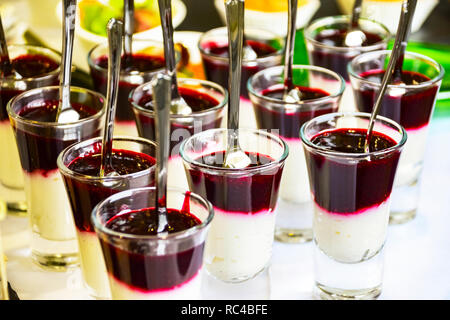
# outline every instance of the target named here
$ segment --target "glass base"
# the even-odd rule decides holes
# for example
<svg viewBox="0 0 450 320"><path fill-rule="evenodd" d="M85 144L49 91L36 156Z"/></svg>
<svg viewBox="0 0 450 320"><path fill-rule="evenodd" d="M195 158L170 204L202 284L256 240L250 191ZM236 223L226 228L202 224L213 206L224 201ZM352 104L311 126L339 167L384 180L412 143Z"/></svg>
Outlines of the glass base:
<svg viewBox="0 0 450 320"><path fill-rule="evenodd" d="M248 281L253 279L257 277L266 270L268 266L266 265L260 270L253 274L238 277L230 278L224 278L219 276L208 270L208 266L206 266L206 273L210 276L222 282L232 284L236 284Z"/></svg>
<svg viewBox="0 0 450 320"><path fill-rule="evenodd" d="M381 286L377 286L373 288L361 290L345 290L328 287L320 284L321 283L315 283L315 296L320 299L327 300L373 300L378 298L381 293Z"/></svg>
<svg viewBox="0 0 450 320"><path fill-rule="evenodd" d="M284 243L305 243L311 241L313 238L313 234L312 229L301 229L285 228L281 228L277 227L275 231L275 237L274 237L276 241Z"/></svg>
<svg viewBox="0 0 450 320"><path fill-rule="evenodd" d="M420 185L418 179L406 185L394 186L391 197L391 202L389 224L402 224L412 220L415 218L417 210L420 195L419 193Z"/></svg>
<svg viewBox="0 0 450 320"><path fill-rule="evenodd" d="M390 214L389 220L389 224L393 225L394 224L403 224L412 220L416 217L417 210L414 209L414 210L403 212L395 212L391 211Z"/></svg>
<svg viewBox="0 0 450 320"><path fill-rule="evenodd" d="M6 205L8 212L8 214L13 215L26 216L28 215L25 194L23 189L17 189L8 187L0 183L0 193Z"/></svg>
<svg viewBox="0 0 450 320"><path fill-rule="evenodd" d="M277 213L275 233L275 240L282 243L305 243L311 241L313 238L312 226L313 218L313 205L312 201L299 203L288 201L283 199L279 199L277 209Z"/></svg>
<svg viewBox="0 0 450 320"><path fill-rule="evenodd" d="M76 239L63 240L59 241L48 240L43 238L37 234L33 232L31 244L32 258L35 263L45 269L49 269L53 271L65 271L70 268L79 266L79 257Z"/></svg>

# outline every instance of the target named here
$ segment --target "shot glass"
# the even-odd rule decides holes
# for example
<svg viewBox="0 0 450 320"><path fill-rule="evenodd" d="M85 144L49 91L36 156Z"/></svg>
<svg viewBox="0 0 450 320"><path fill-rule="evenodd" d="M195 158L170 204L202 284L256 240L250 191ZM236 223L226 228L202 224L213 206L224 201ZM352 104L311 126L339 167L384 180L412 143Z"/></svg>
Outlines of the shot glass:
<svg viewBox="0 0 450 320"><path fill-rule="evenodd" d="M240 127L252 128L256 128L255 119L249 98L246 84L249 78L260 70L270 67L280 65L283 59L284 40L279 36L272 32L259 29L246 29L245 32L246 43L254 50L257 55L256 59L243 58L242 64L241 87L240 91L241 95ZM217 83L228 89L229 62L228 57L228 36L226 27L221 27L209 31L203 34L199 40L198 47L200 51L204 69L207 80Z"/></svg>
<svg viewBox="0 0 450 320"><path fill-rule="evenodd" d="M304 146L312 193L314 200L314 221L313 225L314 243L315 289L322 299L374 299L381 293L383 273L383 250L386 238L389 218L389 203L395 174L402 149L407 138L406 132L400 125L389 119L379 116L375 121L373 140L377 137L376 143L387 143L370 152L355 152L348 150L364 143L370 118L369 113L333 113L316 117L303 125L300 134ZM318 143L317 138L333 134L337 134L323 143ZM356 140L351 137L356 136L360 131L362 139ZM346 132L339 137L340 129Z"/></svg>
<svg viewBox="0 0 450 320"><path fill-rule="evenodd" d="M224 88L217 84L207 81L195 79L187 79L179 78L178 83L180 94L191 107L193 111L192 114L187 115L175 114L170 114L170 149L168 165L168 185L186 190L188 189L186 176L179 152L181 143L196 133L209 129L221 127L225 117L228 100L228 93ZM147 83L135 89L130 95L130 100L135 114L138 131L140 136L150 140L156 140L155 131L155 122L152 101L152 88L151 83Z"/></svg>
<svg viewBox="0 0 450 320"><path fill-rule="evenodd" d="M116 112L115 135L138 136L134 115L129 100L129 96L131 91L140 85L150 81L156 73L165 70L164 50L163 43L158 41L133 39L132 44L132 48L133 52L131 57L123 55L122 59L118 95L118 106ZM92 48L88 55L88 63L95 90L106 96L107 85L108 59L108 47L107 43L102 43ZM179 51L176 51L176 60L179 61L181 57Z"/></svg>
<svg viewBox="0 0 450 320"><path fill-rule="evenodd" d="M142 218L150 212L150 216L155 215L154 207L156 192L154 187L127 190L113 195L97 205L92 214L92 222L98 235L103 252L111 289L112 299L116 300L129 299L174 299L189 300L201 298L201 284L204 249L207 232L214 215L214 211L210 203L196 194L178 189L169 188L167 194L167 206L172 213L169 217L169 222L174 224L181 223L187 215L196 219L198 224L191 227L174 232L163 234L150 235L145 232L138 234L130 232L130 226L136 226ZM127 222L122 224L119 229L112 227L110 222L126 214Z"/></svg>
<svg viewBox="0 0 450 320"><path fill-rule="evenodd" d="M434 108L437 94L441 85L444 72L443 67L437 62L425 56L410 52L406 52L403 64L403 84L389 84L386 93L383 98L379 114L394 120L404 127L408 135L408 139L401 157L397 175L395 180L392 198L390 223L403 223L409 221L415 217L420 198L420 179L423 165L428 129ZM371 112L381 83L381 79L390 56L390 51L377 51L363 54L355 58L348 67L356 104L358 110L364 112Z"/></svg>
<svg viewBox="0 0 450 320"><path fill-rule="evenodd" d="M11 76L5 77L0 79L0 143L2 147L3 153L0 159L0 182L2 186L1 197L6 203L9 213L18 214L26 214L26 203L22 170L13 132L6 109L8 102L17 95L27 90L40 87L54 85L58 84L59 69L59 65L61 58L59 54L52 50L37 46L21 45L10 45L8 49L11 60L18 73Z"/></svg>
<svg viewBox="0 0 450 320"><path fill-rule="evenodd" d="M187 174L190 190L208 199L213 205L215 214L206 244L205 259L206 270L214 277L225 282L241 282L252 278L266 269L270 262L275 228L276 208L279 187L285 160L288 155L288 147L285 142L278 137L263 130L245 129L239 129L238 135L241 148L250 158L252 162L250 166L241 169L224 167L224 157L228 142L228 137L231 132L226 129L212 129L196 134L182 143L180 152Z"/></svg>
<svg viewBox="0 0 450 320"><path fill-rule="evenodd" d="M340 110L345 111L355 111L354 101L347 71L347 65L354 57L362 53L377 50L386 49L391 35L387 28L378 22L362 18L359 19L359 27L365 33L368 40L367 45L347 47L341 43L348 29L350 16L330 16L313 20L304 30L304 35L310 64L323 67L331 70L341 75L347 83L347 87L343 95L340 106Z"/></svg>
<svg viewBox="0 0 450 320"><path fill-rule="evenodd" d="M57 158L60 152L70 145L80 141L99 136L103 128L104 98L101 94L78 87L71 87L70 99L72 108L61 112L59 122L55 121L56 111L60 98L58 85L29 90L15 97L8 105L7 109L15 135L24 177L28 211L31 219L32 234L31 245L32 259L40 265L56 270L64 269L78 263L78 251L74 223L67 196L57 164Z"/></svg>
<svg viewBox="0 0 450 320"><path fill-rule="evenodd" d="M298 243L312 240L312 230L313 212L311 195L303 147L299 134L301 125L317 116L338 111L339 103L345 87L345 82L339 74L321 67L293 65L294 84L299 87L303 97L300 103L291 103L283 100L284 80L284 66L273 67L263 70L252 76L248 82L248 89L253 105L258 128L268 130L279 135L288 144L290 154L286 161L280 188L280 206L285 210L280 210L277 216L275 236L276 240L282 242Z"/></svg>
<svg viewBox="0 0 450 320"><path fill-rule="evenodd" d="M113 141L113 165L119 175L99 177L102 145L102 138L95 138L75 144L65 149L59 156L57 161L59 169L62 175L70 203L75 224L80 255L80 262L84 283L91 295L98 299L108 299L110 295L109 283L100 244L91 221L91 214L96 205L111 195L126 190L134 188L147 187L154 185L155 160L156 146L154 142L136 137L115 137Z"/></svg>

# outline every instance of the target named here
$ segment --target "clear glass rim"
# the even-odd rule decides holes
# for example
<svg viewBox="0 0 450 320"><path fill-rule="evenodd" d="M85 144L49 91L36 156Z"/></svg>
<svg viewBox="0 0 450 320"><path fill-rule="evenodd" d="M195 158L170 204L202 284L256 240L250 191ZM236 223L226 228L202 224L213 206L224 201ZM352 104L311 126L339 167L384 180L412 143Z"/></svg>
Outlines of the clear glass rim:
<svg viewBox="0 0 450 320"><path fill-rule="evenodd" d="M84 88L72 86L70 88L71 92L86 92L86 93L101 99L103 99L103 107L95 114L85 118L79 120L74 122L63 123L51 122L43 122L22 118L24 117L19 116L16 112L12 110L12 105L17 101L23 98L31 96L36 93L40 91L44 92L47 91L58 90L59 92L60 86L47 86L29 90L22 93L16 96L8 102L7 107L7 111L10 117L17 121L17 122L24 123L31 126L40 127L69 128L68 127L80 125L87 122L101 118L105 112L105 99L103 95L95 91Z"/></svg>
<svg viewBox="0 0 450 320"><path fill-rule="evenodd" d="M28 77L19 79L10 77L6 77L2 78L0 82L11 83L21 82L44 81L53 77L60 74L60 61L55 61L58 65L58 67L54 70L36 77ZM46 52L44 51L50 52L60 57L61 60L61 54L57 51L50 48L49 48L38 46L23 44L15 44L13 45L8 45L8 49L14 48L35 49Z"/></svg>
<svg viewBox="0 0 450 320"><path fill-rule="evenodd" d="M403 137L393 146L382 150L362 153L348 153L330 150L313 144L306 136L305 131L308 126L314 122L325 122L328 120L346 117L363 118L370 120L371 114L362 112L335 112L316 117L303 124L300 130L300 137L304 145L322 154L335 157L342 158L362 159L370 157L378 157L392 152L404 146L407 140L407 133L403 126L388 118L378 115L376 118L376 122L383 122L387 123L398 130L398 131Z"/></svg>
<svg viewBox="0 0 450 320"><path fill-rule="evenodd" d="M58 167L61 172L65 175L81 180L91 182L108 182L117 181L125 179L134 178L147 175L153 170L156 170L156 163L149 168L137 172L124 175L116 176L108 176L104 177L94 176L87 175L76 172L68 168L68 166L63 162L70 152L72 152L76 147L81 149L92 145L97 142L102 142L102 137L96 137L88 140L83 141L73 144L65 149L58 155L57 162ZM150 140L143 138L139 137L123 136L114 136L113 141L128 142L134 142L140 144L144 144L151 145L156 148L156 143Z"/></svg>
<svg viewBox="0 0 450 320"><path fill-rule="evenodd" d="M207 200L193 192L183 190L179 188L170 187L166 188L168 192L178 192L182 195L192 197L197 201L203 205L208 212L207 218L200 224L185 230L173 233L169 233L164 235L135 235L111 230L101 223L100 222L97 216L102 206L103 205L108 202L113 202L126 197L131 197L136 192L152 192L156 193L156 187L143 187L141 188L135 188L119 192L108 197L96 205L93 210L91 216L91 220L95 228L96 229L105 234L111 236L129 240L137 240L158 241L165 240L175 241L187 238L206 228L212 220L214 216L214 210L212 204Z"/></svg>
<svg viewBox="0 0 450 320"><path fill-rule="evenodd" d="M217 105L211 108L204 110L193 112L187 115L179 114L170 114L170 119L182 119L200 117L208 115L213 113L220 109L224 108L228 101L228 91L220 85L216 83L211 81L191 78L177 78L178 84L179 86L184 83L199 83L207 87L211 88L220 92L223 94L223 100ZM141 113L153 118L155 114L153 110L147 109L139 105L133 98L135 92L139 90L143 91L149 87L151 87L151 82L147 82L140 85L131 91L128 99L131 103L132 107Z"/></svg>
<svg viewBox="0 0 450 320"><path fill-rule="evenodd" d="M384 44L387 44L392 35L386 26L379 22L372 19L364 18L360 18L359 20L375 24L381 27L386 33L386 37L380 41L376 43L369 46L342 47L339 47L325 44L316 40L312 37L312 33L315 29L311 29L318 24L325 26L330 25L334 22L350 22L350 15L338 15L336 16L331 16L319 18L311 22L304 30L304 36L306 40L310 42L319 47L345 52L354 51L371 51L375 50Z"/></svg>
<svg viewBox="0 0 450 320"><path fill-rule="evenodd" d="M425 87L430 86L442 80L445 72L441 64L434 60L424 55L415 52L405 51L405 58L409 56L415 59L422 59L430 63L435 66L438 71L438 75L431 79L418 84L398 85L392 84L388 84L388 88L416 89L420 89ZM384 55L390 57L392 50L379 50L375 51L363 53L354 58L347 66L347 69L349 76L354 78L363 83L369 84L376 87L380 87L382 84L374 82L362 77L354 71L354 65L358 63L362 59L367 57L371 55L375 56Z"/></svg>
<svg viewBox="0 0 450 320"><path fill-rule="evenodd" d="M246 128L242 128L238 129L239 133L244 131L244 132L262 135L268 138L278 142L283 148L283 152L281 156L273 161L256 166L252 167L248 167L239 169L214 166L202 163L188 157L185 152L185 147L187 143L196 138L202 135L209 134L214 135L215 132L226 132L229 130L226 128L216 128L214 129L209 129L195 134L190 137L182 142L180 146L179 153L182 159L188 163L194 166L200 167L208 170L227 173L234 174L250 173L254 171L260 171L261 169L265 169L274 167L278 166L285 161L289 153L289 148L287 144L284 140L277 136L263 130Z"/></svg>
<svg viewBox="0 0 450 320"><path fill-rule="evenodd" d="M264 69L258 72L249 78L247 82L247 88L249 93L255 96L260 99L273 103L301 107L306 104L320 104L332 99L342 96L346 86L345 81L341 75L331 70L322 67L310 65L293 65L293 70L311 70L323 73L335 77L340 83L340 87L338 91L334 93L324 97L298 102L288 102L278 99L262 95L254 90L252 83L253 79L260 75L275 69L280 69L280 76L284 70L284 66L277 66ZM276 106L282 108L284 106Z"/></svg>
<svg viewBox="0 0 450 320"><path fill-rule="evenodd" d="M206 36L215 31L219 31L224 30L226 36L226 31L227 31L226 27L218 27L209 30L205 32L200 36L197 46L202 56L203 55L208 56L213 58L224 62L228 62L228 57L222 57L222 56L206 52L201 44ZM272 53L265 56L250 60L242 58L242 63L260 62L264 62L267 60L273 59L275 57L282 56L284 52L284 46L277 51ZM245 28L246 31L251 31L271 33L274 37L274 39L279 39L284 43L284 39L275 33L266 30L254 28Z"/></svg>

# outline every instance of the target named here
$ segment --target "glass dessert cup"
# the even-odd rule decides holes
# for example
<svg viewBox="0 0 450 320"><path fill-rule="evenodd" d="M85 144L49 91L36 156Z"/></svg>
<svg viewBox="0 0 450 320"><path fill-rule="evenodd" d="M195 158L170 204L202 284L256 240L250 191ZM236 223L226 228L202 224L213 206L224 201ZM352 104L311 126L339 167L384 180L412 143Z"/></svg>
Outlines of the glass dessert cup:
<svg viewBox="0 0 450 320"><path fill-rule="evenodd" d="M101 244L110 283L112 299L116 300L129 299L175 299L188 300L201 298L201 285L203 257L206 235L214 215L214 211L210 203L206 200L194 193L173 188L169 188L167 194L167 208L175 210L178 215L189 214L199 220L199 224L189 228L173 233L153 235L143 234L139 235L123 231L118 231L108 227L107 223L120 215L131 211L136 215L127 221L127 225L145 214L143 210L149 208L154 209L156 191L154 187L127 190L113 195L96 206L92 214L92 221Z"/></svg>
<svg viewBox="0 0 450 320"><path fill-rule="evenodd" d="M348 63L356 56L363 53L377 50L386 49L390 36L388 29L383 25L375 21L362 18L359 21L360 28L371 42L367 45L351 47L343 46L337 42L345 35L344 31L348 29L350 16L330 16L315 20L305 28L304 35L310 64L326 68L340 74L345 80L347 85L342 98L340 106L340 111L356 111L347 68Z"/></svg>
<svg viewBox="0 0 450 320"><path fill-rule="evenodd" d="M59 86L54 86L29 90L17 96L9 103L7 108L16 139L25 182L25 189L28 211L31 219L32 235L31 244L32 258L38 265L56 270L63 270L78 263L78 251L74 224L69 202L57 164L57 158L60 152L74 143L101 135L103 126L104 104L104 97L98 93L83 88L71 87L71 109L62 112L59 118L60 122L55 122L56 106L59 100Z"/></svg>
<svg viewBox="0 0 450 320"><path fill-rule="evenodd" d="M163 43L158 41L133 39L132 46L132 67L125 69L125 61L129 61L123 54L122 59L118 95L118 106L116 112L115 135L138 136L136 125L131 105L128 99L131 91L140 85L150 81L156 73L161 72L165 70L164 50ZM107 43L102 43L92 48L88 55L88 63L95 90L106 96L107 82L107 74L108 48ZM177 49L175 56L178 64L181 56L180 53Z"/></svg>
<svg viewBox="0 0 450 320"><path fill-rule="evenodd" d="M96 205L110 196L119 192L130 189L150 186L154 185L155 159L156 146L154 142L136 137L122 137L118 136L113 139L114 160L113 165L117 165L116 171L121 175L99 177L102 142L102 138L95 138L72 145L60 153L57 162L60 171L62 175L70 203L75 224L80 255L80 262L84 283L91 295L98 299L108 299L110 295L109 283L100 244L91 221L91 214Z"/></svg>
<svg viewBox="0 0 450 320"><path fill-rule="evenodd" d="M299 103L285 102L282 97L284 78L284 66L278 66L265 69L252 76L248 82L248 89L253 105L258 128L268 130L280 136L288 145L290 154L286 161L280 187L280 207L287 207L277 214L275 237L276 241L295 243L304 242L312 240L312 230L313 212L311 195L303 147L299 134L301 126L306 122L317 116L338 111L339 103L345 87L345 82L339 74L321 67L294 65L293 70L294 84L300 88L304 100Z"/></svg>
<svg viewBox="0 0 450 320"><path fill-rule="evenodd" d="M403 223L409 221L415 217L420 197L419 193L421 172L423 167L428 128L434 109L437 94L441 85L444 71L441 65L435 61L425 56L406 51L403 66L403 84L390 84L383 99L379 114L397 122L405 128L408 135L408 140L402 153L396 177L392 197L390 223ZM359 111L366 112L371 112L375 101L375 96L379 89L381 81L379 79L384 73L391 51L384 50L363 54L355 58L348 67L356 104Z"/></svg>
<svg viewBox="0 0 450 320"><path fill-rule="evenodd" d="M225 282L240 282L253 278L265 269L270 262L274 233L276 216L275 212L278 196L278 191L285 160L288 155L288 147L285 142L276 136L263 130L245 129L239 129L239 142L242 149L251 157L252 163L249 167L241 169L223 167L225 150L227 149L227 140L230 133L227 129L212 129L194 135L183 142L180 152L187 174L190 190L201 195L210 201L214 208L215 214L208 237L205 250L205 265L208 272L214 277Z"/></svg>
<svg viewBox="0 0 450 320"><path fill-rule="evenodd" d="M221 127L226 114L226 106L228 102L228 92L221 86L213 82L195 79L190 79L178 78L178 84L180 93L185 100L193 108L193 113L188 115L170 115L170 145L168 167L168 185L187 190L188 186L182 161L179 152L181 143L196 133L209 129ZM155 122L152 104L152 89L151 82L137 87L130 95L130 100L134 111L139 134L140 136L150 140L156 141L155 130ZM195 104L206 106L206 108L198 108ZM204 102L209 102L209 105Z"/></svg>
<svg viewBox="0 0 450 320"><path fill-rule="evenodd" d="M40 87L54 85L58 84L60 55L55 51L41 47L25 45L12 45L8 47L9 55L13 65L18 66L19 71L17 75L8 76L0 79L0 143L2 146L3 154L0 158L0 175L1 193L0 197L6 202L7 208L9 213L22 215L26 213L26 201L25 197L23 175L13 131L8 116L6 109L8 102L17 95L27 90ZM32 65L37 60L40 64ZM37 66L44 66L37 70Z"/></svg>
<svg viewBox="0 0 450 320"><path fill-rule="evenodd" d="M241 86L241 90L240 127L252 128L256 128L255 120L252 107L250 103L246 84L249 78L256 73L266 68L282 64L284 52L284 40L279 36L272 32L259 29L245 29L245 35L247 44L251 46L258 55L258 59L243 59L242 63ZM200 51L204 69L207 80L217 83L228 89L229 62L228 64L228 36L226 27L221 27L209 31L203 34L199 40L198 47Z"/></svg>
<svg viewBox="0 0 450 320"><path fill-rule="evenodd" d="M378 297L381 292L383 272L383 250L387 232L389 216L389 203L395 174L401 151L407 139L406 131L400 125L389 119L378 116L375 125L371 148L377 147L370 152L364 152L363 147L369 121L370 113L329 113L315 118L302 125L300 133L304 146L314 204L314 221L313 226L314 242L315 288L319 296L324 299L372 299ZM333 140L327 148L316 142L318 138L337 133L344 129L345 138ZM358 132L362 133L362 140L352 140ZM347 151L350 147L363 152ZM381 142L390 142L381 148ZM341 149L337 147L339 141Z"/></svg>

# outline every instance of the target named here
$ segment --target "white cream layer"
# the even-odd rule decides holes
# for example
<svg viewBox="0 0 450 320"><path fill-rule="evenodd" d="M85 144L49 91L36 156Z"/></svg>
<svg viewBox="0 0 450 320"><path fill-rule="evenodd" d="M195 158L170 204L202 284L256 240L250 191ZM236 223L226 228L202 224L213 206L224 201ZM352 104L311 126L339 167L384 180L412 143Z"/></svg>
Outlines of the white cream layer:
<svg viewBox="0 0 450 320"><path fill-rule="evenodd" d="M168 186L171 187L175 187L180 188L183 190L189 190L187 179L183 163L181 156L171 156L168 161Z"/></svg>
<svg viewBox="0 0 450 320"><path fill-rule="evenodd" d="M244 128L257 129L256 119L253 106L251 101L247 99L241 97L240 99L239 120L239 126L240 128Z"/></svg>
<svg viewBox="0 0 450 320"><path fill-rule="evenodd" d="M23 189L24 183L22 169L19 156L16 142L13 130L9 121L2 121L0 124L0 143L2 150L2 155L0 158L0 182L5 186L9 188L19 189Z"/></svg>
<svg viewBox="0 0 450 320"><path fill-rule="evenodd" d="M114 131L114 136L126 136L137 137L138 135L137 127L135 121L117 121L115 122Z"/></svg>

